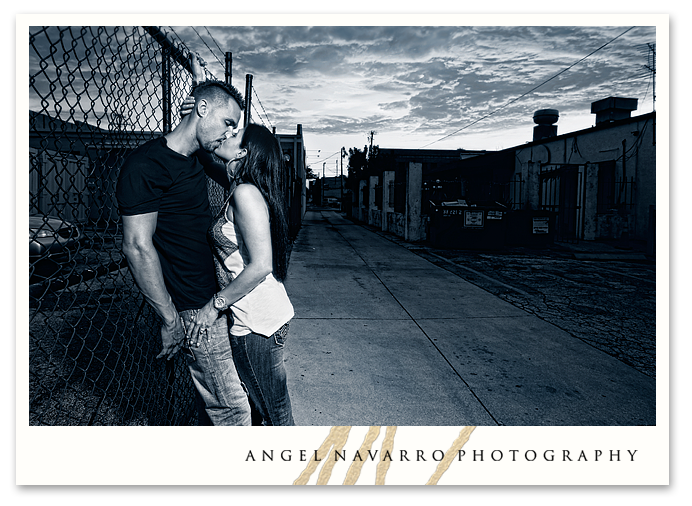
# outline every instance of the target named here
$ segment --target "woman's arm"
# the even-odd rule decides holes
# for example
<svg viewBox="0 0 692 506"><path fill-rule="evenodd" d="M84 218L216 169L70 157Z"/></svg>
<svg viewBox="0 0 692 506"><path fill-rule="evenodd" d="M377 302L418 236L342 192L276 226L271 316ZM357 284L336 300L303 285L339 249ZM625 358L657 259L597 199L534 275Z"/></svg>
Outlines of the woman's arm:
<svg viewBox="0 0 692 506"><path fill-rule="evenodd" d="M208 152L203 149L198 149L195 154L202 165L206 174L213 180L221 186L227 191L230 189L230 183L229 178L225 164L216 159Z"/></svg>
<svg viewBox="0 0 692 506"><path fill-rule="evenodd" d="M226 299L229 306L249 293L273 271L271 235L270 228L268 207L260 192L253 184L241 184L235 189L232 200L227 212L232 214L232 218L245 246L248 255L247 262L242 272L230 283L218 293ZM212 323L219 316L211 299L199 312L190 337L195 345L199 343L199 331Z"/></svg>
<svg viewBox="0 0 692 506"><path fill-rule="evenodd" d="M259 190L253 184L240 184L235 190L227 213L234 213L228 218L232 218L244 244L247 255L246 262L243 271L226 287L219 293L231 304L243 297L258 285L265 277L273 272L273 264L271 236L268 206Z"/></svg>

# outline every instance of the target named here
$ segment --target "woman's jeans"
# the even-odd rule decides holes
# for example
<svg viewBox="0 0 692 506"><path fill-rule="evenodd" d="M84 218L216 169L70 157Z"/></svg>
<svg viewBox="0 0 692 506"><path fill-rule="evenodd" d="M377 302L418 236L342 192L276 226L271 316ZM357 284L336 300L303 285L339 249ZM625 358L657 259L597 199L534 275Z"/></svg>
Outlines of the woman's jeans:
<svg viewBox="0 0 692 506"><path fill-rule="evenodd" d="M283 356L285 342L287 337L288 323L272 336L268 337L253 333L242 336L231 336L231 347L240 379L247 389L250 397L262 418L262 425L295 425L292 414L291 405L286 380L286 373Z"/></svg>
<svg viewBox="0 0 692 506"><path fill-rule="evenodd" d="M223 314L208 331L208 337L200 341L199 347L191 347L191 353L184 349L187 364L197 391L197 403L200 425L251 425L251 414L249 402L235 366L233 354L230 343L227 317ZM186 329L192 328L191 321L199 310L187 310L180 313Z"/></svg>

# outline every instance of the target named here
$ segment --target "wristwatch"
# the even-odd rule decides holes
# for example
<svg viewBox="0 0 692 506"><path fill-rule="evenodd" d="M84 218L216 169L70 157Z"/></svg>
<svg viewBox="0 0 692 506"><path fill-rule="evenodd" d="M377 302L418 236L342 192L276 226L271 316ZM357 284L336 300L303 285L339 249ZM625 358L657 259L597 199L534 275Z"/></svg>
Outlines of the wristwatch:
<svg viewBox="0 0 692 506"><path fill-rule="evenodd" d="M213 304L214 308L220 311L227 309L228 305L226 298L222 296L217 293L213 297Z"/></svg>

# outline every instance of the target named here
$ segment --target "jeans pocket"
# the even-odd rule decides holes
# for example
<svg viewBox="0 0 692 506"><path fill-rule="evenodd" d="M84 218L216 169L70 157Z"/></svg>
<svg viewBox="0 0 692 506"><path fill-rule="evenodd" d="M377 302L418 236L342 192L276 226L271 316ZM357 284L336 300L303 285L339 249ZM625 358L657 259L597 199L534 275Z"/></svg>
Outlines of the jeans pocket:
<svg viewBox="0 0 692 506"><path fill-rule="evenodd" d="M289 323L286 323L276 332L272 336L276 344L283 347L288 337Z"/></svg>

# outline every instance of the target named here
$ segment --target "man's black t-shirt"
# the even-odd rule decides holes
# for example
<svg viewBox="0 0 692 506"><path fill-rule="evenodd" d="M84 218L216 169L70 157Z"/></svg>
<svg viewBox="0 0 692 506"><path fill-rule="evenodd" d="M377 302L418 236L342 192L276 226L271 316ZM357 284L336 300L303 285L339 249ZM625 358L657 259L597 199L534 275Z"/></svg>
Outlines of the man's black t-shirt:
<svg viewBox="0 0 692 506"><path fill-rule="evenodd" d="M212 218L207 193L206 179L203 168L195 156L187 157L169 149L164 136L138 147L126 160L120 172L116 193L121 215L135 215L158 212L157 225L153 241L159 255L164 281L178 311L201 308L209 301L217 289L213 259L206 234Z"/></svg>

